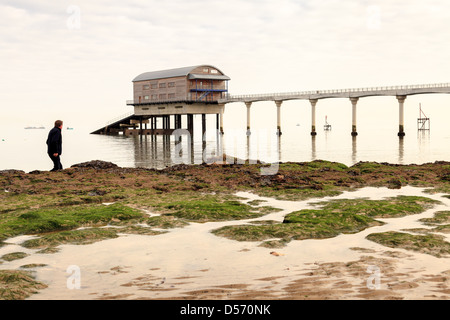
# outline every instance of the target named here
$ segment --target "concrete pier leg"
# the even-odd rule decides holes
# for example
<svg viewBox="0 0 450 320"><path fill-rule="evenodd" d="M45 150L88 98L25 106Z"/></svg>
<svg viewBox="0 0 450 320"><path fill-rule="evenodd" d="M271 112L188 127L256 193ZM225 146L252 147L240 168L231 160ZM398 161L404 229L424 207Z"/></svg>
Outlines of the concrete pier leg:
<svg viewBox="0 0 450 320"><path fill-rule="evenodd" d="M170 116L165 116L166 130L169 129L170 129Z"/></svg>
<svg viewBox="0 0 450 320"><path fill-rule="evenodd" d="M175 120L175 129L180 129L182 128L181 121L181 115L175 115L174 118L175 116L174 122Z"/></svg>
<svg viewBox="0 0 450 320"><path fill-rule="evenodd" d="M397 96L397 100L399 101L399 131L398 135L399 137L403 137L406 135L404 129L404 103L407 97L408 96Z"/></svg>
<svg viewBox="0 0 450 320"><path fill-rule="evenodd" d="M252 102L245 102L245 104L247 108L247 136L251 135L251 110Z"/></svg>
<svg viewBox="0 0 450 320"><path fill-rule="evenodd" d="M203 137L206 132L206 114L202 114L202 135Z"/></svg>
<svg viewBox="0 0 450 320"><path fill-rule="evenodd" d="M193 136L194 126L193 121L194 123L193 119L193 115L192 114L188 114L187 116L188 128L189 133L190 131L191 136Z"/></svg>
<svg viewBox="0 0 450 320"><path fill-rule="evenodd" d="M277 108L277 135L282 135L281 126L281 106L283 101L275 101Z"/></svg>
<svg viewBox="0 0 450 320"><path fill-rule="evenodd" d="M218 133L220 129L220 114L218 114L220 113L216 114L216 129Z"/></svg>
<svg viewBox="0 0 450 320"><path fill-rule="evenodd" d="M220 133L223 134L224 134L224 109L221 109L220 116Z"/></svg>
<svg viewBox="0 0 450 320"><path fill-rule="evenodd" d="M359 100L359 98L350 98L352 105L352 131L351 135L353 136L357 136L358 135L357 128L357 103Z"/></svg>
<svg viewBox="0 0 450 320"><path fill-rule="evenodd" d="M318 99L310 99L311 107L312 123L311 130L311 134L312 136L316 136L317 135L316 128L316 105L318 101Z"/></svg>

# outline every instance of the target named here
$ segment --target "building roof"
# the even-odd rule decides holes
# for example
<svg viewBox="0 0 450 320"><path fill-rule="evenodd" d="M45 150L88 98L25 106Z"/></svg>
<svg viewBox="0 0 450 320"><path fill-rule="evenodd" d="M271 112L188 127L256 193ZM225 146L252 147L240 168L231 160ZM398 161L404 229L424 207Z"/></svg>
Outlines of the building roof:
<svg viewBox="0 0 450 320"><path fill-rule="evenodd" d="M192 79L202 79L225 80L230 80L230 78L226 76L217 68L213 66L207 65L200 65L196 66L193 66L173 69L157 71L149 72L144 73L136 77L133 82L153 80L177 77L188 76ZM222 75L212 75L190 74L196 69L200 67L206 67L213 68L219 71Z"/></svg>

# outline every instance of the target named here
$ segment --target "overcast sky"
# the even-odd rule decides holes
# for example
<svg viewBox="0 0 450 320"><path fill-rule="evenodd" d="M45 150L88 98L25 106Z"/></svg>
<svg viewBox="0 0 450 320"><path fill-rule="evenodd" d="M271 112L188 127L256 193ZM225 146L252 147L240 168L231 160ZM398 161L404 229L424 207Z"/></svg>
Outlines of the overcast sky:
<svg viewBox="0 0 450 320"><path fill-rule="evenodd" d="M249 93L299 91L317 89L331 89L388 85L450 82L450 2L443 0L382 0L376 1L356 0L171 0L165 1L143 0L69 0L0 0L0 83L1 123L47 124L57 118L69 119L75 124L97 125L131 110L124 102L132 98L132 78L143 72L202 64L214 65L231 77L230 90L234 94Z"/></svg>

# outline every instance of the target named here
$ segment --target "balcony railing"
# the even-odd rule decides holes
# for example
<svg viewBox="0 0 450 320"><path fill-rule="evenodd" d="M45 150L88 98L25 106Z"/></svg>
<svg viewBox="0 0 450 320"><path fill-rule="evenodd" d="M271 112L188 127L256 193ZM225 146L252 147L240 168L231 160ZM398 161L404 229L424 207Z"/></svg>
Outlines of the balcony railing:
<svg viewBox="0 0 450 320"><path fill-rule="evenodd" d="M224 86L216 85L218 86L204 85L190 85L189 88L189 90L214 90L223 91L227 91L226 87Z"/></svg>

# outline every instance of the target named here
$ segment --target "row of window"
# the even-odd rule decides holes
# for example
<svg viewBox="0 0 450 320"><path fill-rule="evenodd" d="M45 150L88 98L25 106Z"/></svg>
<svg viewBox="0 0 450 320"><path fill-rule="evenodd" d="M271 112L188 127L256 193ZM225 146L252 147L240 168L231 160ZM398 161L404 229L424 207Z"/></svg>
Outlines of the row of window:
<svg viewBox="0 0 450 320"><path fill-rule="evenodd" d="M175 99L176 97L175 93L172 93L168 94L158 94L160 95L154 94L150 96L144 96L144 100L160 100L171 99Z"/></svg>
<svg viewBox="0 0 450 320"><path fill-rule="evenodd" d="M143 88L144 90L153 89L164 88L169 87L167 88L172 88L176 86L175 82L170 82L168 83L156 83L149 85L144 85Z"/></svg>

